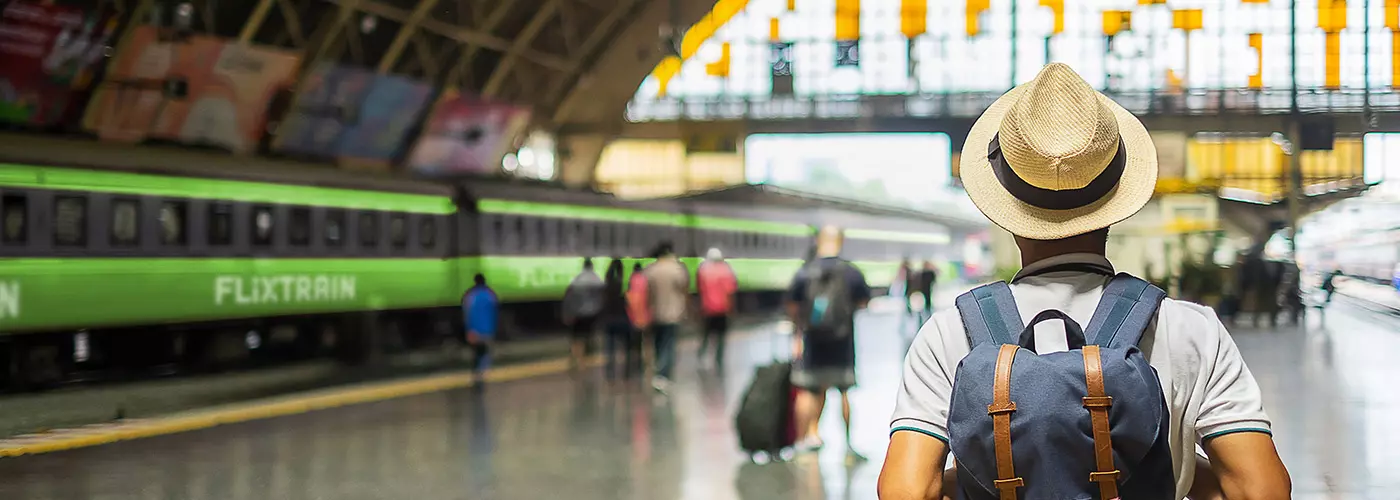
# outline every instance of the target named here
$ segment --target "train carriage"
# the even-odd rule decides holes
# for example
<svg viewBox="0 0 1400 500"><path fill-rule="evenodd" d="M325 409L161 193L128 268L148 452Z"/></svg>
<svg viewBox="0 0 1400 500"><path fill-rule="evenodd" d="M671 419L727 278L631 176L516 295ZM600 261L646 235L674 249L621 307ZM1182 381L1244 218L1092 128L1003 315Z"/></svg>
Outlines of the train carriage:
<svg viewBox="0 0 1400 500"><path fill-rule="evenodd" d="M439 342L456 329L458 300L475 273L482 272L508 305L506 327L540 328L555 320L556 302L580 267L580 257L642 259L661 241L671 241L692 269L710 246L724 250L739 275L745 295L773 294L785 287L810 245L813 226L830 221L848 227L848 256L864 269L875 285L887 285L901 256L944 256L950 241L947 228L920 214L772 193L750 200L719 199L713 193L663 200L623 201L604 194L542 185L479 179L457 184L361 178L341 172L290 175L256 170L222 175L3 165L0 176L0 348L16 383L44 381L83 365L178 363L199 366L242 360L257 351L309 356L330 351L358 360L386 346Z"/></svg>

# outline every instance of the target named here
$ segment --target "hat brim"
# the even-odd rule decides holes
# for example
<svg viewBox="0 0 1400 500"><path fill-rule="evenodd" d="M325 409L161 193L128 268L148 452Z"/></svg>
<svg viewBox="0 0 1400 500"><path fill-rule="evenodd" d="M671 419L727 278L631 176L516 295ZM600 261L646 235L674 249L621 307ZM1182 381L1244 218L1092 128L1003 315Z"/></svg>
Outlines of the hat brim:
<svg viewBox="0 0 1400 500"><path fill-rule="evenodd" d="M972 126L960 156L960 171L964 188L978 209L994 223L1015 235L1036 240L1055 240L1095 231L1129 218L1143 208L1151 198L1155 188L1158 172L1158 162L1155 147L1147 130L1134 115L1104 95L1098 93L1098 98L1113 112L1127 156L1122 177L1111 192L1089 205L1069 210L1056 210L1037 207L1015 197L1003 187L990 166L987 153L989 143L998 132L1004 117L1025 87L1018 86L997 99Z"/></svg>

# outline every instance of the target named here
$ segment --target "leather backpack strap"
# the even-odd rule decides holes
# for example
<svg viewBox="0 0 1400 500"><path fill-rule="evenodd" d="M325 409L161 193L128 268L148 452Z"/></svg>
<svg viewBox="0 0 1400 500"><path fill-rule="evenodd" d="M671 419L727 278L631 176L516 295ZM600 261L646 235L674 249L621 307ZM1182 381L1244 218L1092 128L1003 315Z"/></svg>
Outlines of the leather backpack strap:
<svg viewBox="0 0 1400 500"><path fill-rule="evenodd" d="M1012 454L1010 415L1016 410L1016 404L1010 400L1011 370L1014 359L1019 347L1014 344L1002 344L998 356L995 373L992 404L988 406L988 414L993 418L993 432L997 479L994 483L996 488L1000 491L1000 500L1017 500L1017 489L1024 486L1023 478L1016 476Z"/></svg>
<svg viewBox="0 0 1400 500"><path fill-rule="evenodd" d="M1112 405L1112 397L1106 395L1099 345L1087 345L1082 349L1087 390L1087 396L1083 398L1083 405L1090 413L1097 471L1089 474L1089 481L1098 483L1102 500L1112 500L1118 498L1118 488L1117 481L1121 472L1115 468L1110 428L1109 411Z"/></svg>

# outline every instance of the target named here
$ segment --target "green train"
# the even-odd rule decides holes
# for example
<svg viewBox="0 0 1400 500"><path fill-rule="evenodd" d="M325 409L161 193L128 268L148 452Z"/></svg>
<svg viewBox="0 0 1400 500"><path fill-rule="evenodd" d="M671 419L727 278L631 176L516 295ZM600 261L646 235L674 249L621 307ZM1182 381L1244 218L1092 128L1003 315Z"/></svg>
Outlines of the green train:
<svg viewBox="0 0 1400 500"><path fill-rule="evenodd" d="M580 267L581 257L638 259L661 241L671 241L691 267L710 246L722 249L738 274L745 303L758 303L782 290L801 264L816 224L837 223L849 229L846 256L863 268L874 286L888 286L901 257L949 257L956 234L930 215L812 199L750 187L750 203L703 195L661 200L623 201L606 194L547 185L485 180L442 182L373 179L343 172L200 174L0 164L0 357L8 385L44 384L84 370L109 370L170 364L197 367L246 363L265 352L291 356L335 355L362 361L388 349L443 342L461 323L456 305L475 273L482 273L508 306L503 335L527 335L554 322L554 305Z"/></svg>

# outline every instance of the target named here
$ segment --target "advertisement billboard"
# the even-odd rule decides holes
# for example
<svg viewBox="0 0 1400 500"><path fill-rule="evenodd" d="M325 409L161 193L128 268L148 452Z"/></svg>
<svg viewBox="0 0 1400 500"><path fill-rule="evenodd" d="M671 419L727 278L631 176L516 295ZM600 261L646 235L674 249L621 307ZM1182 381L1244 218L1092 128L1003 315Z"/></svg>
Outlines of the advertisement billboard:
<svg viewBox="0 0 1400 500"><path fill-rule="evenodd" d="M316 66L304 79L297 102L282 121L274 148L280 152L332 159L349 159L389 163L403 149L410 130L428 103L432 89L428 84L397 75L380 75L368 69L322 62Z"/></svg>
<svg viewBox="0 0 1400 500"><path fill-rule="evenodd" d="M163 37L156 27L140 25L110 63L106 76L94 93L85 114L84 126L106 141L135 143L153 139L223 148L238 155L254 152L265 130L267 110L271 97L294 80L301 56L291 51L241 44L206 35Z"/></svg>
<svg viewBox="0 0 1400 500"><path fill-rule="evenodd" d="M410 167L416 172L427 175L476 174L493 174L500 171L502 158L523 132L528 124L529 114L526 109L507 104L489 102L478 97L449 90L439 99L427 121L424 131L415 146L409 160Z"/></svg>
<svg viewBox="0 0 1400 500"><path fill-rule="evenodd" d="M76 91L88 88L100 63L104 61L105 51L116 31L117 21L109 11L87 11L79 7L59 5L48 2L12 1L0 11L0 121L36 126L54 125L62 121L80 105Z"/></svg>

